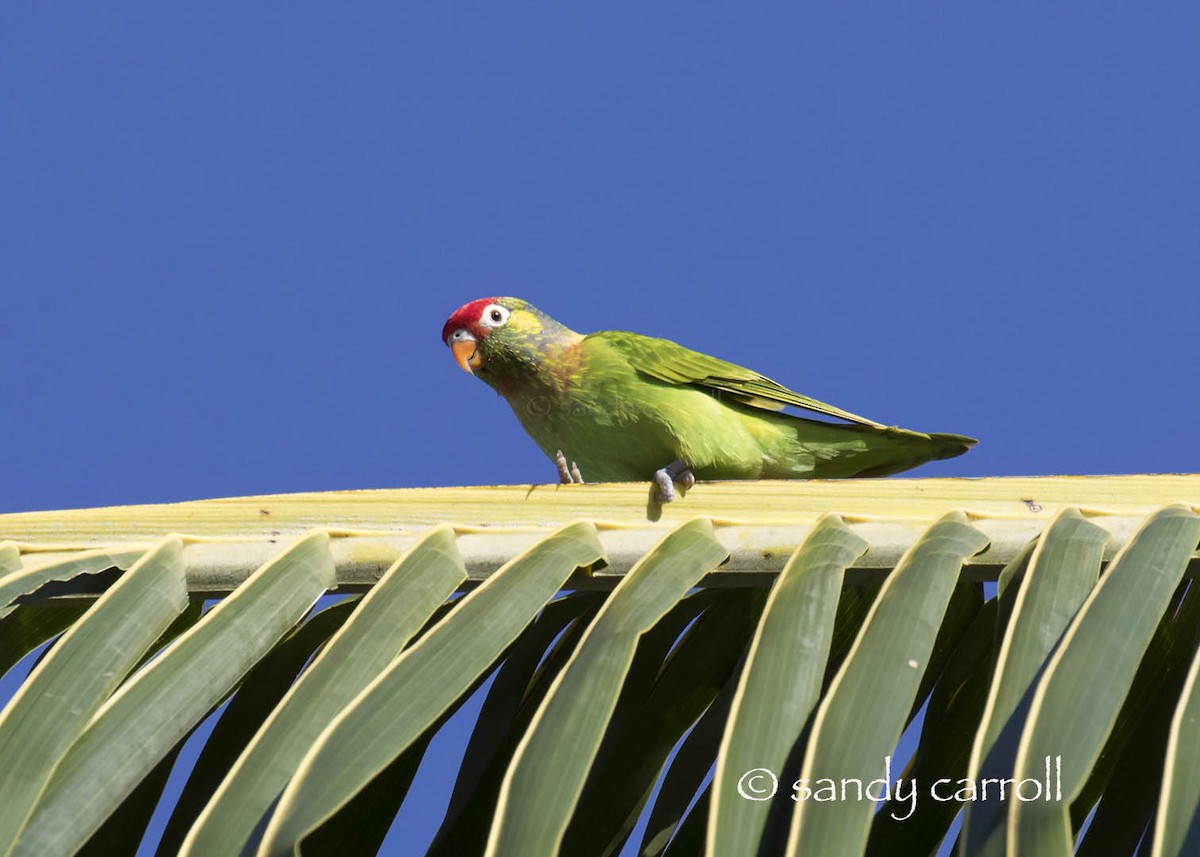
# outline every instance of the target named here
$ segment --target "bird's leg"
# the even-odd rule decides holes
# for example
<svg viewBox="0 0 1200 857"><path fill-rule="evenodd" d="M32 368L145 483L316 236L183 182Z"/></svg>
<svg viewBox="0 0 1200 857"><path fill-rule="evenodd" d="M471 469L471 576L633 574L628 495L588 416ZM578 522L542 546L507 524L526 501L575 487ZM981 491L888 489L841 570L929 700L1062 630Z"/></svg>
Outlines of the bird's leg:
<svg viewBox="0 0 1200 857"><path fill-rule="evenodd" d="M561 450L557 450L555 457L556 466L561 484L583 484L584 480L576 463L571 461L569 468L567 460Z"/></svg>
<svg viewBox="0 0 1200 857"><path fill-rule="evenodd" d="M671 502L676 498L675 483L678 482L685 493L695 484L695 477L688 463L682 460L677 460L655 472L653 481L656 487L656 497L660 505Z"/></svg>
<svg viewBox="0 0 1200 857"><path fill-rule="evenodd" d="M562 484L571 484L573 480L566 459L561 450L556 450L555 461L561 485Z"/></svg>

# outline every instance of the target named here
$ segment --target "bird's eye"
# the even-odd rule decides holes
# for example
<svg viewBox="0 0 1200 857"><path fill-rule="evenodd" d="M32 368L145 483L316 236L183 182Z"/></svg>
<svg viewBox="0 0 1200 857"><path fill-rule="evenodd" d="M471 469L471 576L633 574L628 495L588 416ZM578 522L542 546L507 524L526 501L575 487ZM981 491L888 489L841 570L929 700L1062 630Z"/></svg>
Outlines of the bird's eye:
<svg viewBox="0 0 1200 857"><path fill-rule="evenodd" d="M506 323L509 317L510 313L508 309L498 304L492 304L485 307L480 320L486 325L490 327L499 327Z"/></svg>

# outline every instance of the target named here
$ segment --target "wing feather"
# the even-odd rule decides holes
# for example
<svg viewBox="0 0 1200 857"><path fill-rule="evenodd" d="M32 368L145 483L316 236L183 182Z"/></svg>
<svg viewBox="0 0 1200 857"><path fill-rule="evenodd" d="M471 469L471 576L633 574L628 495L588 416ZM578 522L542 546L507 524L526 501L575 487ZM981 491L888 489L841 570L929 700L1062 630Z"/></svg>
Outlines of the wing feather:
<svg viewBox="0 0 1200 857"><path fill-rule="evenodd" d="M862 425L883 428L881 424L795 392L752 370L686 348L671 341L623 331L604 331L587 335L584 340L601 341L624 356L637 372L664 383L695 386L715 393L727 395L742 404L766 410L779 410L790 405Z"/></svg>

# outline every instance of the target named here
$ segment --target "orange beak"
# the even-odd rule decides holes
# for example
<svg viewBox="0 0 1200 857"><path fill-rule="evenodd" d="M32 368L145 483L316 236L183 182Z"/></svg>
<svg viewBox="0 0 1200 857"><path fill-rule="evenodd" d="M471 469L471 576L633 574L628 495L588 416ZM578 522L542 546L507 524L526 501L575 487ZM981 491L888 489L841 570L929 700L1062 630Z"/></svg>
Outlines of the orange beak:
<svg viewBox="0 0 1200 857"><path fill-rule="evenodd" d="M452 342L450 346L455 360L460 367L469 374L474 374L474 370L482 366L482 357L478 354L477 341L471 337Z"/></svg>

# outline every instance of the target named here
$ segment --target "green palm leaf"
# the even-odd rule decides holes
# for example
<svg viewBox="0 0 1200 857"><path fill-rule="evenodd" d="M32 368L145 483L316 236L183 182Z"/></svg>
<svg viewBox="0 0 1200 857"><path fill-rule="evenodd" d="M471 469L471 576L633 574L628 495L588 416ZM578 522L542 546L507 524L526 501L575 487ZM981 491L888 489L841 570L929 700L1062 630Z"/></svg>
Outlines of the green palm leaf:
<svg viewBox="0 0 1200 857"><path fill-rule="evenodd" d="M723 855L747 853L928 854L1191 854L1200 828L1200 656L1199 476L705 483L664 509L646 507L645 486L488 487L275 496L166 505L0 515L0 675L8 697L0 701L0 851L13 854L216 854L373 853L402 839L405 853ZM417 769L446 764L447 723L477 709L448 805L428 806ZM1050 757L1051 791L1025 801ZM401 806L421 827L389 830ZM837 781L831 800L814 799L822 778ZM160 842L149 833L151 817L167 819ZM179 750L205 736L195 762Z"/></svg>

